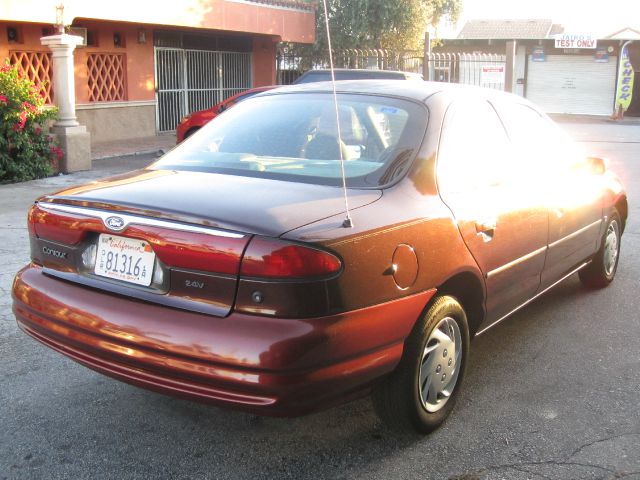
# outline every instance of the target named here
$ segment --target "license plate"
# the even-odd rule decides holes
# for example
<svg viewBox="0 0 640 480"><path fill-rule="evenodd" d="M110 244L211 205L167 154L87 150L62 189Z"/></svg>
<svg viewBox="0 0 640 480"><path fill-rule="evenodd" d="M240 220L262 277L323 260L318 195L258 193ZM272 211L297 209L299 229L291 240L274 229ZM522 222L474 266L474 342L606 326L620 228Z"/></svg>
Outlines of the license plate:
<svg viewBox="0 0 640 480"><path fill-rule="evenodd" d="M145 286L149 286L152 281L155 255L149 243L141 240L106 234L101 234L98 239L96 263L94 273L97 275Z"/></svg>

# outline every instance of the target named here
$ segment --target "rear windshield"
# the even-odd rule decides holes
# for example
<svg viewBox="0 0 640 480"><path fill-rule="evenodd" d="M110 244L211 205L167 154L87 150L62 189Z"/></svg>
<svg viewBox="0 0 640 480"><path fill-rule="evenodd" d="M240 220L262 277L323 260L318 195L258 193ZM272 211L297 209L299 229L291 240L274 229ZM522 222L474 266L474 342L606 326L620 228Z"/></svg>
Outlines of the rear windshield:
<svg viewBox="0 0 640 480"><path fill-rule="evenodd" d="M150 167L156 169L188 170L267 178L289 181L338 186L342 184L340 162L342 155L348 187L376 188L390 183L406 172L423 138L427 120L426 107L414 102L379 96L357 95L338 95L338 108L341 136L338 142L336 113L332 95L320 93L297 93L252 97L220 115Z"/></svg>

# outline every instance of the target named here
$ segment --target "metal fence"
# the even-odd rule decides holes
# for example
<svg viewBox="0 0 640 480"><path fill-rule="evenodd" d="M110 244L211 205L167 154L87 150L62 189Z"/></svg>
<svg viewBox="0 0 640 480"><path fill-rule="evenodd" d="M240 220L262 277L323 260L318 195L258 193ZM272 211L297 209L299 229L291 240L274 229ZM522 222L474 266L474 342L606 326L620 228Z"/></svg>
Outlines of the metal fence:
<svg viewBox="0 0 640 480"><path fill-rule="evenodd" d="M473 53L430 53L426 56L427 66L426 72L424 66L425 56L422 51L395 51L380 49L347 49L333 51L334 66L338 68L394 70L424 74L425 80L476 85L504 91L506 56L499 54ZM303 55L286 45L281 45L277 52L277 84L290 84L306 71L313 69L329 68L328 56L319 56Z"/></svg>
<svg viewBox="0 0 640 480"><path fill-rule="evenodd" d="M504 91L506 55L477 53L430 53L427 57L428 74L425 79L442 82L459 83L480 86Z"/></svg>
<svg viewBox="0 0 640 480"><path fill-rule="evenodd" d="M333 51L333 59L335 68L387 70L393 70L418 73L422 73L424 56L422 51L401 51L397 52L381 49L344 49ZM307 70L329 68L329 55L323 56L302 55L286 46L280 46L277 52L277 83L285 85L291 83Z"/></svg>

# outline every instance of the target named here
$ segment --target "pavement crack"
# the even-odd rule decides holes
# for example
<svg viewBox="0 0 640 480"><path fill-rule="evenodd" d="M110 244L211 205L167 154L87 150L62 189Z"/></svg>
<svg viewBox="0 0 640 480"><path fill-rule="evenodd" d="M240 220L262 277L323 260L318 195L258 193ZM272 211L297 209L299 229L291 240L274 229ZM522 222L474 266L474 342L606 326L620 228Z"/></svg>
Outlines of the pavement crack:
<svg viewBox="0 0 640 480"><path fill-rule="evenodd" d="M610 478L609 474L614 475L614 478L620 478L621 472L627 477L630 473L617 471L613 469L599 465L569 461L570 456L565 460L559 459L531 462L524 462L508 463L488 466L474 472L475 475L480 476L488 472L492 471L510 469L545 479L552 480L553 478L538 472L527 469L527 467L546 466L561 466L569 467L573 466L601 470L608 475L602 478ZM465 479L465 475L450 476L450 480ZM593 444L598 443L593 441Z"/></svg>
<svg viewBox="0 0 640 480"><path fill-rule="evenodd" d="M560 466L577 466L587 468L596 468L611 473L615 473L615 470L609 468L604 466L593 464L576 462L560 461L553 461L549 463Z"/></svg>
<svg viewBox="0 0 640 480"><path fill-rule="evenodd" d="M570 460L574 457L587 448L607 441L625 437L640 436L640 433L634 432L617 434L612 435L587 442L574 449L569 455L560 458L542 461L532 462L517 462L488 466L476 472L477 475L481 475L486 472L496 470L511 469L536 476L541 478L550 479L550 478L541 473L533 471L527 469L527 467L546 466L544 465L553 466L579 467L591 469L597 469L606 474L602 479L615 478L624 478L636 474L640 472L622 472L605 466L589 463ZM451 477L455 479L461 477Z"/></svg>
<svg viewBox="0 0 640 480"><path fill-rule="evenodd" d="M640 470L636 471L628 472L616 472L614 478L623 478L628 477L634 475L640 475Z"/></svg>
<svg viewBox="0 0 640 480"><path fill-rule="evenodd" d="M541 478L548 480L552 480L552 478L541 473L529 470L525 468L523 468L511 467L511 469L530 475L534 475Z"/></svg>
<svg viewBox="0 0 640 480"><path fill-rule="evenodd" d="M609 436L585 443L580 446L573 451L566 459L569 459L575 456L582 451L582 450L591 446L611 440L624 437L633 436L640 436L640 433L634 432L627 433L619 434Z"/></svg>

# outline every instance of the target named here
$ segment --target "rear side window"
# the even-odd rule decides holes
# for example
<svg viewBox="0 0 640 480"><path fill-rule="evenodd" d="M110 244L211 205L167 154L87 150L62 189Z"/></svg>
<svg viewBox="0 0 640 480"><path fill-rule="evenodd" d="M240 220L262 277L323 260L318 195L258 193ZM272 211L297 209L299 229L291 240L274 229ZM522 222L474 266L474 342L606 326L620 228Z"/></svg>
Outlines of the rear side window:
<svg viewBox="0 0 640 480"><path fill-rule="evenodd" d="M585 157L584 153L559 126L533 108L525 104L509 102L504 102L496 105L501 116L505 121L507 132L513 145L515 155L521 163L524 170L534 173L548 174L550 168L554 170L571 167L582 162Z"/></svg>
<svg viewBox="0 0 640 480"><path fill-rule="evenodd" d="M443 192L455 193L493 186L502 182L510 169L509 156L509 140L502 124L494 109L487 101L470 98L454 102L448 109L445 116L438 152L437 173L439 189Z"/></svg>
<svg viewBox="0 0 640 480"><path fill-rule="evenodd" d="M427 120L427 111L424 105L401 99L364 95L339 95L338 122L332 95L319 93L296 93L268 95L250 98L216 118L157 162L152 168L200 171L269 178L292 181L341 186L341 156L344 162L347 185L351 187L379 187L389 184L407 171L423 139ZM338 124L341 136L338 141Z"/></svg>

